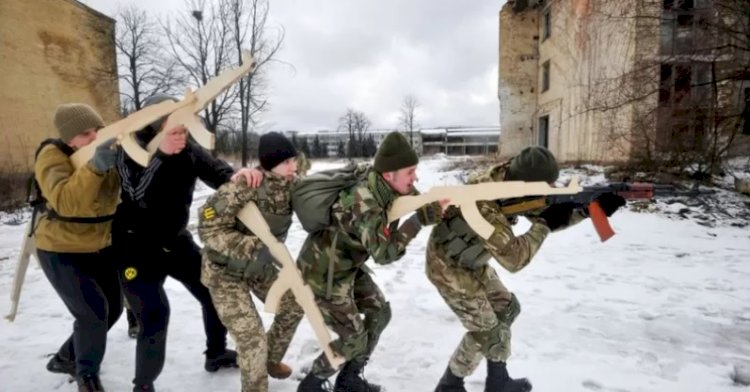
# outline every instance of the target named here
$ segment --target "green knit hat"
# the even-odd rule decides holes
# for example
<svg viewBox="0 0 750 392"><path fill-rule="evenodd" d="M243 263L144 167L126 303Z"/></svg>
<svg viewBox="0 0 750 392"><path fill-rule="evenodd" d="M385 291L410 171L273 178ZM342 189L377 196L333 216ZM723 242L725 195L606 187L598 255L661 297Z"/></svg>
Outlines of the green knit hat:
<svg viewBox="0 0 750 392"><path fill-rule="evenodd" d="M523 181L532 182L536 181L555 182L559 175L559 170L557 162L552 153L546 148L539 146L526 147L520 154L519 154L511 160L506 176L506 180L513 181Z"/></svg>
<svg viewBox="0 0 750 392"><path fill-rule="evenodd" d="M73 138L91 128L101 128L105 126L103 119L96 111L86 104L78 103L71 103L59 105L56 110L54 117L54 124L58 131L62 140L67 143Z"/></svg>
<svg viewBox="0 0 750 392"><path fill-rule="evenodd" d="M419 159L416 153L412 148L404 135L396 131L388 134L384 139L378 149L374 159L374 168L377 172L382 173L390 172L412 166L417 165Z"/></svg>

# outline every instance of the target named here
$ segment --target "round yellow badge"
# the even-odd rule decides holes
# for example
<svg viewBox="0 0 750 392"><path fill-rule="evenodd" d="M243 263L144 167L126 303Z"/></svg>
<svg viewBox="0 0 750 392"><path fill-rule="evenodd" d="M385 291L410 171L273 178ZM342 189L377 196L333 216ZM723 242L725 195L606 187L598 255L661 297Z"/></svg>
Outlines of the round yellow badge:
<svg viewBox="0 0 750 392"><path fill-rule="evenodd" d="M124 275L126 279L126 280L130 281L136 278L138 273L136 268L132 267L125 268Z"/></svg>

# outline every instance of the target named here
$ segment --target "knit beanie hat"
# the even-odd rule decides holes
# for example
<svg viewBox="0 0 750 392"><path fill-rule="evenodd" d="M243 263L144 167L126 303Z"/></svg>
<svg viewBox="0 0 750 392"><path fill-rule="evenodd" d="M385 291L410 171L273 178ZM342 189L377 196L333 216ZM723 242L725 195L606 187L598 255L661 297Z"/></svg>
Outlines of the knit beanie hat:
<svg viewBox="0 0 750 392"><path fill-rule="evenodd" d="M532 182L536 181L551 182L556 181L559 175L559 170L557 162L555 158L549 150L540 146L532 146L526 148L519 154L511 160L506 176L506 180L513 181L523 181Z"/></svg>
<svg viewBox="0 0 750 392"><path fill-rule="evenodd" d="M67 143L73 138L91 128L101 128L105 126L103 119L96 111L86 104L78 103L71 103L59 105L56 110L54 117L54 124L58 131L62 140Z"/></svg>
<svg viewBox="0 0 750 392"><path fill-rule="evenodd" d="M416 153L412 148L404 135L399 132L395 131L388 134L382 142L377 151L374 160L374 168L377 172L382 173L390 172L412 166L417 165L419 159Z"/></svg>
<svg viewBox="0 0 750 392"><path fill-rule="evenodd" d="M142 104L142 108L150 106L166 101L170 101L177 102L178 99L170 95L165 94L161 93L157 93L145 99ZM154 132L159 132L164 123L168 116L164 116L149 124Z"/></svg>
<svg viewBox="0 0 750 392"><path fill-rule="evenodd" d="M297 152L293 144L283 134L276 132L270 132L261 136L259 140L258 151L259 160L262 168L269 171L279 164L290 158L297 156Z"/></svg>

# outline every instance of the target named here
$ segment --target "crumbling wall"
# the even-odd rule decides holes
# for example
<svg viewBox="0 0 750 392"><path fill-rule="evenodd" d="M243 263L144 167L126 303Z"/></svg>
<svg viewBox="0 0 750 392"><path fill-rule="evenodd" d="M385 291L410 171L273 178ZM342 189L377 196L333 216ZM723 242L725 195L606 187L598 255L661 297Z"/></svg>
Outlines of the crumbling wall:
<svg viewBox="0 0 750 392"><path fill-rule="evenodd" d="M0 65L0 144L2 151L0 162L0 177L4 174L30 170L35 149L41 140L57 135L51 119L58 104L69 102L82 102L90 104L103 116L107 123L119 119L119 108L114 30L114 20L89 8L75 0L1 0L0 6Z"/></svg>
<svg viewBox="0 0 750 392"><path fill-rule="evenodd" d="M536 9L532 8L516 13L512 12L512 2L504 5L499 15L499 63L498 96L500 103L500 118L501 130L499 156L506 157L514 155L522 149L532 143L534 130L534 114L537 103L538 54L538 15Z"/></svg>

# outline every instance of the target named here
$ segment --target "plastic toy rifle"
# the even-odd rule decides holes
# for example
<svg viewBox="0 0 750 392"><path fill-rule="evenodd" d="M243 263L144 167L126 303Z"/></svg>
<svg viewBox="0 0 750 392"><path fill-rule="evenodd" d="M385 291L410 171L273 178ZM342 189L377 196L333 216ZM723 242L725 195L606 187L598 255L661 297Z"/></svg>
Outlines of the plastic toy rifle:
<svg viewBox="0 0 750 392"><path fill-rule="evenodd" d="M584 187L581 192L574 194L561 194L538 197L527 197L505 200L500 202L502 212L508 216L519 215L531 211L545 208L553 204L568 202L573 202L587 209L594 226L602 242L606 241L615 234L609 223L608 218L596 200L601 195L605 193L613 193L622 197L626 200L650 200L656 197L671 196L694 196L711 193L711 191L699 191L696 186L691 190L680 190L671 185L667 185L647 183L630 183L621 182L602 185Z"/></svg>
<svg viewBox="0 0 750 392"><path fill-rule="evenodd" d="M88 145L77 150L71 157L72 164L77 168L87 163L92 157L97 146L114 137L117 138L124 151L136 162L145 167L155 152L164 136L161 132L151 141L145 151L134 139L134 133L162 117L169 115L164 130L179 124L184 125L196 141L207 149L214 149L214 135L205 129L197 114L219 95L242 77L256 69L256 63L249 51L243 51L243 62L241 66L224 72L209 81L194 92L188 89L183 100L176 102L166 101L145 108L131 114L126 117L99 130L96 139ZM11 294L11 309L6 319L14 321L18 309L21 290L31 255L36 255L32 228L35 223L33 219L28 224L23 238Z"/></svg>

